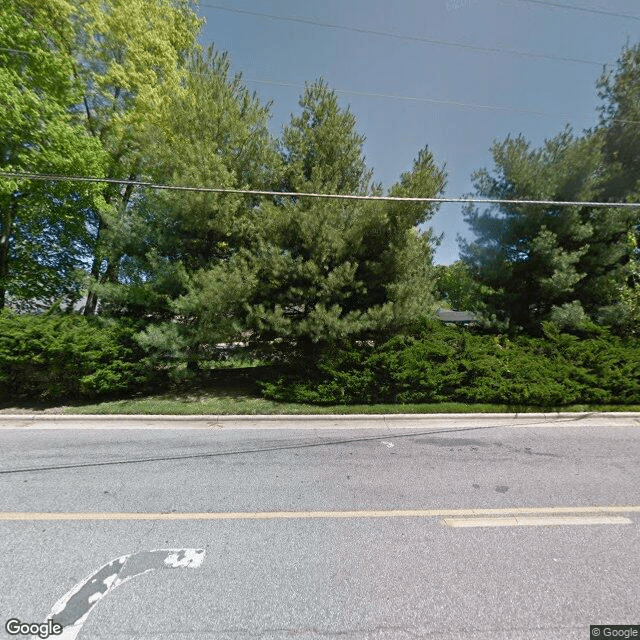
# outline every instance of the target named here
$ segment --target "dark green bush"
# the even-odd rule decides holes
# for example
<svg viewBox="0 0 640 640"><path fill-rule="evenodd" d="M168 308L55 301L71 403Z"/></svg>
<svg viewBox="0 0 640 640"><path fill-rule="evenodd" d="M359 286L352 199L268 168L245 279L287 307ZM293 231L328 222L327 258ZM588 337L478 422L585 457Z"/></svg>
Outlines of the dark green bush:
<svg viewBox="0 0 640 640"><path fill-rule="evenodd" d="M640 402L640 339L622 339L600 330L591 335L579 336L561 333L550 326L545 328L545 337L490 335L428 323L417 336L396 336L374 348L354 345L342 345L318 355L315 371L293 373L262 385L263 395L271 399L323 404L464 402L557 407L572 404L631 404Z"/></svg>
<svg viewBox="0 0 640 640"><path fill-rule="evenodd" d="M0 399L4 402L17 400L42 401L87 399L133 391L148 384L154 376L142 350L133 339L135 328L123 322L58 313L39 315L18 315L5 310L0 315Z"/></svg>

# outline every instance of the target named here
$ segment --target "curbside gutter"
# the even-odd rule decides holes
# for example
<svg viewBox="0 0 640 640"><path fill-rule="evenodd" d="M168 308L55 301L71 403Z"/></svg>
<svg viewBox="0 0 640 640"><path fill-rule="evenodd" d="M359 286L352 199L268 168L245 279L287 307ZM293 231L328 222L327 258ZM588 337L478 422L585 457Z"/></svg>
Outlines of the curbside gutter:
<svg viewBox="0 0 640 640"><path fill-rule="evenodd" d="M504 427L576 427L597 426L640 427L640 412L555 412L551 413L459 413L437 414L354 414L288 415L93 415L71 414L0 414L0 430L13 429L198 429L221 430L244 429L334 429L395 429L473 427L487 426Z"/></svg>

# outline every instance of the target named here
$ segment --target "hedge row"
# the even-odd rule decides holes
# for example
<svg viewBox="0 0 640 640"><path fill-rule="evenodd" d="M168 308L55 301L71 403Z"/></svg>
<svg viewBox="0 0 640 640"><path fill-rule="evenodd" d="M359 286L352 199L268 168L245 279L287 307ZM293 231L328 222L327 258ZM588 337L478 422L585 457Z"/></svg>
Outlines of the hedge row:
<svg viewBox="0 0 640 640"><path fill-rule="evenodd" d="M42 402L64 399L90 399L133 391L147 385L154 375L142 350L133 339L136 330L126 323L68 314L34 315L18 315L6 310L0 313L0 400L4 402L25 400Z"/></svg>
<svg viewBox="0 0 640 640"><path fill-rule="evenodd" d="M459 329L429 324L416 337L397 336L378 346L343 345L319 355L317 367L313 373L298 371L262 383L263 396L275 400L323 404L467 402L554 407L572 404L640 404L640 339L621 339L600 330L599 335L581 336L560 333L551 325L546 325L544 338L481 334Z"/></svg>
<svg viewBox="0 0 640 640"><path fill-rule="evenodd" d="M260 383L264 397L274 400L320 404L465 402L556 407L572 404L640 404L640 339L615 337L603 331L583 337L559 332L551 325L546 325L544 338L483 334L428 323L416 336L397 336L375 346L365 344L337 345L318 354L317 363ZM149 389L161 376L134 338L138 329L125 322L57 313L39 316L14 314L5 310L0 315L0 401L41 401L94 399Z"/></svg>

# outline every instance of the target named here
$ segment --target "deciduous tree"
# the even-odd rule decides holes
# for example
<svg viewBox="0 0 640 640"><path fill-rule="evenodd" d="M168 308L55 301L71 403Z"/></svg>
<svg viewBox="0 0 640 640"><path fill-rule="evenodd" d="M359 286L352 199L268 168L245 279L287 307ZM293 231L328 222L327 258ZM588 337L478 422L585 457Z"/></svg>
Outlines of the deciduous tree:
<svg viewBox="0 0 640 640"><path fill-rule="evenodd" d="M73 32L71 17L73 6L65 0L53 0L45 3L34 0L6 0L0 8L0 167L7 172L21 172L102 175L105 159L100 143L86 134L73 110L80 96L80 88L74 78L74 61L69 45ZM5 305L6 294L16 303L36 300L43 304L57 297L78 298L81 284L76 272L83 266L89 240L85 224L85 211L96 204L97 194L95 187L66 183L0 179L0 308Z"/></svg>
<svg viewBox="0 0 640 640"><path fill-rule="evenodd" d="M201 23L186 0L84 0L74 13L75 33L75 72L82 87L81 105L87 131L100 142L108 155L106 174L108 178L134 180L148 176L149 152L145 147L148 127L153 126L162 115L166 104L172 96L184 93L185 62L197 46L196 39ZM91 276L94 283L118 283L124 253L123 243L129 223L130 205L136 197L132 185L121 188L111 185L103 188L104 207L93 211L88 221L93 231L95 250L91 267ZM93 285L84 312L89 316L95 312L98 297Z"/></svg>

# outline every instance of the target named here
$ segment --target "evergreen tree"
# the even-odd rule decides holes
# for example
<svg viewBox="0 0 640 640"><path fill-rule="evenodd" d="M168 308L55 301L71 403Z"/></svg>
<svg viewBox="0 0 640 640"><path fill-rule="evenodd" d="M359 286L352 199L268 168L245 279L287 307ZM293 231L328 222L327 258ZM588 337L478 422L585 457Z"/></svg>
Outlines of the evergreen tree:
<svg viewBox="0 0 640 640"><path fill-rule="evenodd" d="M597 84L598 94L602 101L600 109L600 126L604 135L604 152L606 161L612 170L606 185L607 195L616 198L624 198L631 195L636 199L640 193L640 42L632 47L625 47L622 51L615 68L609 68L603 74Z"/></svg>
<svg viewBox="0 0 640 640"><path fill-rule="evenodd" d="M240 338L243 330L240 319L245 315L244 303L251 288L243 285L243 278L249 277L242 269L240 255L253 246L259 221L263 214L259 207L262 199L245 195L184 191L160 191L146 194L133 210L122 265L126 278L121 285L102 285L109 312L145 317L151 324L139 338L148 350L159 355L171 353L193 363L209 356L217 343ZM179 185L203 185L218 188L247 189L273 188L278 181L280 161L268 129L269 107L261 104L256 95L248 91L240 75L230 76L228 57L211 49L205 52L195 52L188 62L183 91L168 99L154 125L147 128L145 146L151 158L148 170L154 181Z"/></svg>
<svg viewBox="0 0 640 640"><path fill-rule="evenodd" d="M463 259L479 282L492 290L485 301L496 315L530 331L537 332L542 321L553 317L582 322L588 314L595 316L612 296L607 286L589 266L598 250L598 243L607 239L597 236L602 232L610 210L581 206L526 205L505 204L493 206L481 212L475 207L468 208L465 218L478 238L472 243L462 243ZM478 195L494 199L581 201L598 201L602 191L602 166L601 136L593 135L576 139L567 128L563 133L546 142L541 149L531 150L524 137L510 138L492 148L495 165L495 176L483 169L473 176ZM607 260L617 265L619 256L609 255Z"/></svg>
<svg viewBox="0 0 640 640"><path fill-rule="evenodd" d="M430 231L421 234L416 229L433 215L433 206L422 203L395 203L307 197L301 196L265 202L261 208L261 224L254 245L229 266L237 283L244 282L246 312L244 325L251 332L253 344L275 357L291 361L301 357L304 362L315 359L319 352L340 341L376 339L395 330L405 330L432 311L434 280L432 262L433 239ZM382 194L380 186L371 183L372 172L367 169L363 151L364 137L357 133L355 118L349 109L340 108L335 94L321 81L308 86L300 101L301 113L291 119L282 136L283 188L292 192L352 194ZM444 188L444 173L435 166L432 155L426 149L421 151L411 171L404 174L390 192L394 196L434 196Z"/></svg>
<svg viewBox="0 0 640 640"><path fill-rule="evenodd" d="M146 128L144 145L148 158L146 169L153 182L187 186L202 185L220 188L253 189L273 186L279 161L267 127L270 110L245 88L240 75L230 77L228 57L211 49L205 52L195 52L188 61L182 91L167 99L153 125ZM127 218L128 225L121 241L123 285L119 286L104 285L98 289L105 295L109 312L169 318L173 316L172 303L180 295L185 295L188 281L199 272L227 261L248 243L259 200L241 195L186 191L157 191L145 193L135 204Z"/></svg>
<svg viewBox="0 0 640 640"><path fill-rule="evenodd" d="M640 256L638 250L640 231L639 209L588 206L558 207L551 205L511 205L490 206L482 211L477 207L468 207L465 217L477 238L471 243L461 242L462 256L475 278L492 291L486 297L487 307L499 317L533 332L539 331L541 321L550 319L568 327L591 321L617 326L621 331L636 332L640 323ZM604 101L600 126L576 138L568 129L534 151L522 135L496 144L492 150L495 167L493 174L484 169L473 175L477 194L489 198L612 202L638 199L640 192L640 110L640 46L624 49L616 70L606 72L599 81L599 95Z"/></svg>
<svg viewBox="0 0 640 640"><path fill-rule="evenodd" d="M618 60L616 68L607 70L602 76L598 84L599 96L602 100L600 128L604 136L604 155L609 170L605 188L605 196L610 200L626 200L638 202L640 198L640 43L632 47L625 47ZM617 242L622 248L620 252L623 256L626 279L614 288L619 295L619 301L607 310L607 319L625 331L632 333L640 332L640 207L619 212L617 219Z"/></svg>

